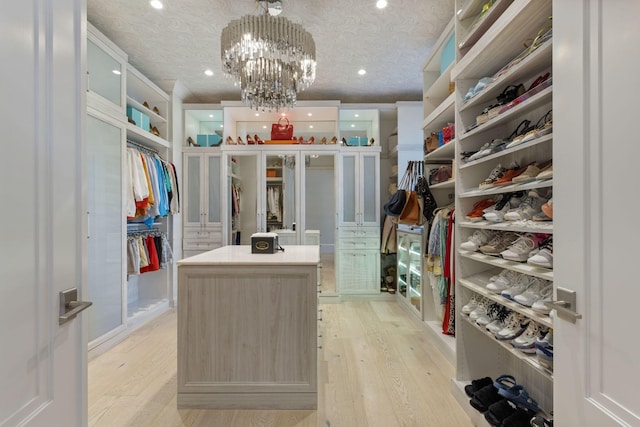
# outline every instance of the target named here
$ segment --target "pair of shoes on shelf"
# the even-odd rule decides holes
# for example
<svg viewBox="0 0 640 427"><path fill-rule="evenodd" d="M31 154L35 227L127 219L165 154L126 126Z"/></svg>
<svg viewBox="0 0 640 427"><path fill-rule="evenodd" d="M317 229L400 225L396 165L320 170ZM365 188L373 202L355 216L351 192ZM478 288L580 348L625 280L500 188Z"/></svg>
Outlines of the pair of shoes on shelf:
<svg viewBox="0 0 640 427"><path fill-rule="evenodd" d="M256 134L252 137L248 134L246 135L247 143L250 145L260 144L264 144L264 141ZM239 143L242 144L241 139L240 137L239 139Z"/></svg>
<svg viewBox="0 0 640 427"><path fill-rule="evenodd" d="M518 191L516 192L511 192L503 194L500 200L495 205L484 210L483 215L484 219L491 222L503 222L505 213L520 206L521 203L524 197L524 191Z"/></svg>
<svg viewBox="0 0 640 427"><path fill-rule="evenodd" d="M152 109L150 106L148 102L146 101L144 101L143 104L143 106L157 114L160 115L160 112L159 110L155 105Z"/></svg>
<svg viewBox="0 0 640 427"><path fill-rule="evenodd" d="M189 136L187 139L188 146L200 147L200 145L198 144Z"/></svg>
<svg viewBox="0 0 640 427"><path fill-rule="evenodd" d="M150 132L154 135L158 137L160 137L160 133L158 129L154 125L150 125L150 129L149 132Z"/></svg>
<svg viewBox="0 0 640 427"><path fill-rule="evenodd" d="M472 222L482 221L483 211L492 206L497 202L491 198L486 198L474 204L472 210L465 215L465 218Z"/></svg>

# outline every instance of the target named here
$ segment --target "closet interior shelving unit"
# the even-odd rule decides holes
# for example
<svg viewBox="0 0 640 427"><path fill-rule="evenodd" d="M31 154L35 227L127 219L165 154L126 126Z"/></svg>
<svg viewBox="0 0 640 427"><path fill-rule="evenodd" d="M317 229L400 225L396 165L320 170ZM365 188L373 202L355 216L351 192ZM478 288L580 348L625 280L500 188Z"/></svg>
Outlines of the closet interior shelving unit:
<svg viewBox="0 0 640 427"><path fill-rule="evenodd" d="M509 85L522 83L527 88L540 76L551 71L552 57L552 41L548 40L538 46L533 52L501 74L497 73L524 51L523 43L530 45L543 28L550 26L552 11L552 0L497 0L480 19L484 2L473 0L457 0L455 26L457 44L457 61L451 72L455 84L456 144L456 249L478 229L553 234L553 223L509 223L471 222L464 217L475 203L485 198L516 191L536 189L541 192L551 192L553 180L536 180L523 184L515 184L479 190L477 185L487 177L497 164L507 167L515 161L522 167L534 161L542 162L551 159L553 134L549 134L464 164L459 160L462 152L478 150L483 144L497 138L507 138L525 118L534 124L552 108L552 86L548 85L512 108L475 127L476 119L485 107L496 103L496 97ZM471 381L486 376L493 378L506 374L513 375L547 415L553 411L553 373L538 364L535 355L526 354L512 347L508 341L499 341L491 334L461 314L461 308L475 295L483 296L529 318L541 325L553 328L552 317L538 314L531 309L486 290L489 277L505 269L548 280L553 282L553 270L458 249L456 255L456 377L451 384L453 393L476 425L488 425L483 416L470 406L463 387ZM483 77L494 77L482 91L465 103L465 94Z"/></svg>
<svg viewBox="0 0 640 427"><path fill-rule="evenodd" d="M443 355L453 364L455 363L455 337L442 333L442 319L445 307L440 303L437 287L430 281L431 274L427 271L425 254L426 250L428 231L425 227L410 227L398 225L398 283L402 287L402 275L406 269L409 281L418 279L419 283L407 283L406 298L400 298L411 311L418 316L426 330ZM448 51L452 48L454 33L454 18L446 26L423 64L423 119L421 125L424 137L430 136L432 132L442 131L443 127L453 123L455 118L454 114L455 94L451 89L451 71L456 63L453 53ZM424 154L424 175L428 176L430 170L453 162L456 142L455 138L431 152ZM429 186L439 207L454 204L453 196L455 189L455 178ZM403 266L404 258L410 261L407 267Z"/></svg>
<svg viewBox="0 0 640 427"><path fill-rule="evenodd" d="M86 159L88 204L87 269L87 296L94 304L89 312L89 350L95 354L118 342L133 329L167 309L171 305L172 285L172 266L139 275L127 275L127 234L150 232L146 225L129 225L126 220L125 201L127 197L125 174L127 167L126 147L130 147L154 154L167 161L171 161L171 144L167 139L168 131L169 96L128 63L127 55L94 27L88 23L88 45L87 140ZM127 121L126 106L131 106L147 115L151 124L160 131L159 137ZM170 215L153 221L152 232L164 234L172 247L172 219ZM146 101L150 108L143 106Z"/></svg>

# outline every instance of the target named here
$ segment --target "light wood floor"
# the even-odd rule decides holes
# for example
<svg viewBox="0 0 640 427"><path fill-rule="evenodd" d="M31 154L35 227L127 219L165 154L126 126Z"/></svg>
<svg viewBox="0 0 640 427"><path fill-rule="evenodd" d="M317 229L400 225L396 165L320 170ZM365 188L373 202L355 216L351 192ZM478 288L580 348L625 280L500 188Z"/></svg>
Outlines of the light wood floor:
<svg viewBox="0 0 640 427"><path fill-rule="evenodd" d="M395 301L351 301L338 304L322 304L324 320L320 324L323 341L319 356L319 403L317 411L183 410L176 409L176 314L173 310L144 326L114 348L90 361L89 366L89 426L139 427L150 426L248 427L253 426L298 427L365 427L426 426L443 427L472 426L471 422L449 392L453 368L427 340L419 327Z"/></svg>

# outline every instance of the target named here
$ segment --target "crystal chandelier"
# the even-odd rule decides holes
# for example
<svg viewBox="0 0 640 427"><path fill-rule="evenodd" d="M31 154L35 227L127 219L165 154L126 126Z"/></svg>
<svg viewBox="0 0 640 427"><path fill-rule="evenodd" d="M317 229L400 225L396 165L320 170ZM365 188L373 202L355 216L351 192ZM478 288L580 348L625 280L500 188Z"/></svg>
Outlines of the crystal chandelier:
<svg viewBox="0 0 640 427"><path fill-rule="evenodd" d="M277 0L263 0L264 15L249 15L232 21L222 30L221 41L222 68L225 75L234 79L235 84L240 85L242 102L252 108L271 111L295 107L298 92L307 88L314 82L316 66L315 43L311 35L301 25L293 23L283 17L271 16L280 13L281 3Z"/></svg>

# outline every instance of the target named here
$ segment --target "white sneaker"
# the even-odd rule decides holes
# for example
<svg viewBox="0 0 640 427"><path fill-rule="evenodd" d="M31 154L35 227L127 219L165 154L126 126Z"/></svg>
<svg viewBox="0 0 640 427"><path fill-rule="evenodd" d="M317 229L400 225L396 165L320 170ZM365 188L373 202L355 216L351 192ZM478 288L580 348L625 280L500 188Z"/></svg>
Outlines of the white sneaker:
<svg viewBox="0 0 640 427"><path fill-rule="evenodd" d="M461 308L462 313L467 315L477 308L479 302L480 296L476 294L474 294L471 298L468 303Z"/></svg>
<svg viewBox="0 0 640 427"><path fill-rule="evenodd" d="M485 287L488 290L494 293L500 293L504 290L509 288L510 284L515 283L519 274L514 271L505 269L492 281L488 283Z"/></svg>
<svg viewBox="0 0 640 427"><path fill-rule="evenodd" d="M521 314L516 312L512 312L506 322L506 326L495 334L496 339L501 340L510 340L515 338L522 334L528 325L529 319Z"/></svg>
<svg viewBox="0 0 640 427"><path fill-rule="evenodd" d="M541 239L532 234L528 233L520 236L509 248L500 253L503 258L508 260L520 262L528 261L530 252L538 248L539 242Z"/></svg>
<svg viewBox="0 0 640 427"><path fill-rule="evenodd" d="M487 314L489 306L491 303L491 301L483 297L478 303L477 307L472 311L469 314L469 319L474 321L478 319L478 318Z"/></svg>
<svg viewBox="0 0 640 427"><path fill-rule="evenodd" d="M534 279L530 286L522 293L513 297L513 300L527 307L531 307L533 303L543 298L542 295L543 290L546 294L552 285L547 282L540 279Z"/></svg>
<svg viewBox="0 0 640 427"><path fill-rule="evenodd" d="M531 306L532 310L536 311L538 313L548 315L552 308L546 303L552 301L553 289L551 284L541 290L540 294L541 298L535 301Z"/></svg>
<svg viewBox="0 0 640 427"><path fill-rule="evenodd" d="M498 314L500 310L501 305L497 303L493 302L488 305L486 313L479 316L475 321L476 324L482 327L486 327L489 323L496 319Z"/></svg>
<svg viewBox="0 0 640 427"><path fill-rule="evenodd" d="M518 276L517 281L512 284L509 288L501 292L501 295L506 298L513 300L514 297L526 291L529 286L534 282L534 277L523 274Z"/></svg>
<svg viewBox="0 0 640 427"><path fill-rule="evenodd" d="M509 211L504 215L504 219L508 221L516 221L528 219L532 219L534 215L541 211L541 206L547 201L539 193L532 189L517 208Z"/></svg>
<svg viewBox="0 0 640 427"><path fill-rule="evenodd" d="M501 252L505 250L518 238L518 234L511 232L503 232L501 233L496 233L496 235L484 245L479 248L482 253L487 255L498 256Z"/></svg>
<svg viewBox="0 0 640 427"><path fill-rule="evenodd" d="M535 353L536 349L535 345L537 340L547 332L547 328L538 324L534 321L530 321L528 325L526 330L519 336L511 341L511 344L516 348L526 353Z"/></svg>
<svg viewBox="0 0 640 427"><path fill-rule="evenodd" d="M535 346L537 348L546 348L553 347L553 330L549 329L544 335L536 339Z"/></svg>
<svg viewBox="0 0 640 427"><path fill-rule="evenodd" d="M464 250L471 251L478 251L480 247L488 242L496 233L489 230L484 230L480 229L475 231L472 236L470 236L466 242L461 243L460 248Z"/></svg>
<svg viewBox="0 0 640 427"><path fill-rule="evenodd" d="M551 269L553 266L553 245L552 238L549 238L541 247L539 251L528 258L527 263L534 266L537 266Z"/></svg>
<svg viewBox="0 0 640 427"><path fill-rule="evenodd" d="M499 164L491 171L488 177L479 184L478 188L481 190L487 188L493 187L493 182L497 181L500 178L506 173L506 169Z"/></svg>
<svg viewBox="0 0 640 427"><path fill-rule="evenodd" d="M517 192L515 193L508 193L497 203L493 206L488 208L483 211L483 216L485 220L493 222L503 222L505 213L511 210L517 208L521 203L524 192Z"/></svg>

